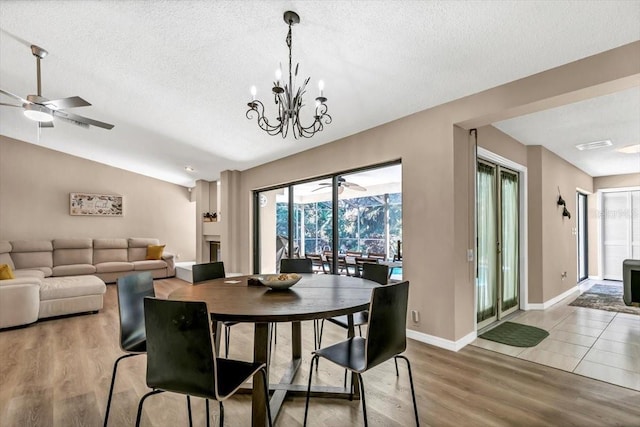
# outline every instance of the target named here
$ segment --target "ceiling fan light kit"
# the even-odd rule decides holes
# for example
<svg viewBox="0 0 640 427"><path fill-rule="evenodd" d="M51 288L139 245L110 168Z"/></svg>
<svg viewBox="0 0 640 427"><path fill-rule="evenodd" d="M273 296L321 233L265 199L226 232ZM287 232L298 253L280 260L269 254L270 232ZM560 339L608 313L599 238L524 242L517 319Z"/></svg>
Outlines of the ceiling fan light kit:
<svg viewBox="0 0 640 427"><path fill-rule="evenodd" d="M53 100L50 100L42 96L41 85L41 66L40 61L49 54L45 49L35 45L31 45L32 54L36 57L37 73L37 95L28 95L26 99L7 91L0 89L0 93L21 102L21 105L2 103L0 105L10 107L22 108L25 116L30 119L38 123L39 128L45 127L49 128L54 126L52 122L54 118L56 118L81 127L87 128L91 125L105 129L112 129L114 125L102 122L67 112L62 110L78 107L90 106L90 103L78 96L71 97Z"/></svg>
<svg viewBox="0 0 640 427"><path fill-rule="evenodd" d="M303 96L306 92L306 86L311 78L307 77L299 88L295 89L294 85L298 72L299 64L295 65L295 69L292 73L292 26L301 22L298 14L292 11L286 11L283 18L289 28L286 39L289 52L289 78L288 83L282 83L282 72L281 67L276 70L276 80L272 89L275 103L278 109L278 115L274 121L270 122L264 115L264 104L255 98L257 91L255 85L251 89L252 101L247 104L249 108L245 114L248 119L256 118L259 127L273 137L279 134L285 139L291 126L295 140L301 137L309 138L318 132L322 131L325 124L330 124L332 119L328 112L328 108L326 104L327 99L324 95L324 82L319 80L319 96L315 98L315 108L314 121L306 127L301 124L300 111L304 107Z"/></svg>
<svg viewBox="0 0 640 427"><path fill-rule="evenodd" d="M37 104L25 104L21 107L25 108L23 112L26 117L32 120L39 122L49 122L53 121L53 116L49 109Z"/></svg>

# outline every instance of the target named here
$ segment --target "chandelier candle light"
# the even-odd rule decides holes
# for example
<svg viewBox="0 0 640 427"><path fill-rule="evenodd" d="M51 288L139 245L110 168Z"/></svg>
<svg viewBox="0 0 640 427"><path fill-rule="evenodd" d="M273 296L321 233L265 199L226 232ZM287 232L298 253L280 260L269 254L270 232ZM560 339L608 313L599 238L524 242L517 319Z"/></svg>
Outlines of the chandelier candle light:
<svg viewBox="0 0 640 427"><path fill-rule="evenodd" d="M319 95L316 99L314 121L307 127L303 126L300 120L300 111L304 105L302 98L306 91L306 86L310 80L309 76L297 90L294 87L294 80L297 76L299 63L292 74L292 26L300 22L299 14L288 10L284 15L284 20L289 27L286 41L289 51L289 79L288 84L281 85L282 71L281 65L276 71L276 80L272 89L274 96L274 101L278 109L278 116L275 124L270 124L269 120L264 116L264 106L262 102L256 99L256 86L251 86L252 101L248 103L249 110L245 113L248 120L256 117L259 127L272 136L280 134L285 138L291 125L293 134L296 139L300 137L311 138L316 132L323 131L323 124L330 124L332 120L331 116L327 114L328 108L326 104L327 99L324 95L324 82L319 80Z"/></svg>

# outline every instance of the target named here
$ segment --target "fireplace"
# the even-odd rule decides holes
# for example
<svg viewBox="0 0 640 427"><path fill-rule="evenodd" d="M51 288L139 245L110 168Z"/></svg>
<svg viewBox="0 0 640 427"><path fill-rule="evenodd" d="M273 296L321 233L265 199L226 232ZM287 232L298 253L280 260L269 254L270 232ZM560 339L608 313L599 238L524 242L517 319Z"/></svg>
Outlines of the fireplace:
<svg viewBox="0 0 640 427"><path fill-rule="evenodd" d="M221 260L220 247L220 242L211 241L210 243L209 241L210 247L210 262L217 262Z"/></svg>

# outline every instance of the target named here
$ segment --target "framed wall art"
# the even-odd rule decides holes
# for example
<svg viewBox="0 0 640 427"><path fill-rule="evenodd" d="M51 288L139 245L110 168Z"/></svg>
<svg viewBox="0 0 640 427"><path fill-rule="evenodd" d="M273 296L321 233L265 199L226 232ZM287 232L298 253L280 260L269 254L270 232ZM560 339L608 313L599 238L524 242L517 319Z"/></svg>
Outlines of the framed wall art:
<svg viewBox="0 0 640 427"><path fill-rule="evenodd" d="M89 193L70 193L70 215L83 216L102 216L123 217L123 197L118 195L91 194Z"/></svg>

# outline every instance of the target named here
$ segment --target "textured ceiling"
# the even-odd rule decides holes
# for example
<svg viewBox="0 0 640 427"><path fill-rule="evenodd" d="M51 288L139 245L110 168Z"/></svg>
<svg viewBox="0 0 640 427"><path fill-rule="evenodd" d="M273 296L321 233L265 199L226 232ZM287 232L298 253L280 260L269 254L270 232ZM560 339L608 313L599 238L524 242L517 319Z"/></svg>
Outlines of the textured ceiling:
<svg viewBox="0 0 640 427"><path fill-rule="evenodd" d="M51 99L79 95L94 105L72 111L116 126L113 130L85 129L59 122L38 134L36 126L17 109L0 107L0 134L191 187L195 179L216 180L223 169L242 170L362 131L408 114L638 40L640 13L639 1L492 1L488 2L422 1L28 1L0 1L0 87L22 96L36 92L35 61L27 45L34 42L51 52L42 64L43 95ZM314 96L318 79L323 79L333 123L312 139L299 141L268 136L244 117L251 84L258 86L258 97L270 106L270 86L277 63L287 61L283 12L290 9L300 13L302 23L293 28L293 58L300 63L301 76L311 76L310 95ZM185 172L184 165L194 166L196 173Z"/></svg>
<svg viewBox="0 0 640 427"><path fill-rule="evenodd" d="M640 143L640 87L620 92L495 123L494 126L526 145L542 145L587 173L593 177L631 173L640 173L640 153L632 154L620 153L617 149ZM575 145L610 139L613 145L598 149L582 151L575 149Z"/></svg>

